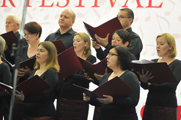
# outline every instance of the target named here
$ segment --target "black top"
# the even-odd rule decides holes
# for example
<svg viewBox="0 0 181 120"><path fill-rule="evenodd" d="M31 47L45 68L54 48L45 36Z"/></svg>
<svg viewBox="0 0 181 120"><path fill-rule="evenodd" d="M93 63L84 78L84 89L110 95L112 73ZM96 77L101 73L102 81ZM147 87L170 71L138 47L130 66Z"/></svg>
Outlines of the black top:
<svg viewBox="0 0 181 120"><path fill-rule="evenodd" d="M137 77L134 73L130 71L127 71L121 75L120 78L131 87L134 91L135 92L131 93L128 97L123 98L119 98L113 97L113 103L109 104L100 104L101 109L100 112L100 119L98 120L138 120L135 108L139 100L140 89L139 85L139 81ZM108 79L111 73L107 73L109 74L104 75L99 84L100 85L108 81Z"/></svg>
<svg viewBox="0 0 181 120"><path fill-rule="evenodd" d="M53 33L49 35L48 36L45 40L46 41L53 41L60 40L60 38L67 49L71 47L73 47L73 42L74 34L76 33L72 28L70 29L65 33L63 34L60 33L59 29L54 33Z"/></svg>
<svg viewBox="0 0 181 120"><path fill-rule="evenodd" d="M8 94L4 91L0 92L0 108L4 111L0 111L5 113L4 114L5 120L6 120L8 119L9 109L10 98L11 98L10 94ZM1 63L0 66L0 82L2 82L8 85L9 85L13 84L11 82L11 73L9 67L6 63Z"/></svg>
<svg viewBox="0 0 181 120"><path fill-rule="evenodd" d="M58 84L58 74L54 69L50 69L46 71L40 76L44 80L51 85L51 88L50 88L39 94L32 96L25 97L24 104L25 102L25 117L39 117L50 116L54 116L55 114L55 108L53 103L55 99L55 94L56 88ZM37 70L33 70L30 75L29 77L33 77L36 71ZM32 88L33 90L33 85Z"/></svg>
<svg viewBox="0 0 181 120"><path fill-rule="evenodd" d="M15 62L15 56L13 57L11 56L12 50L8 49L5 51L4 50L5 57L10 63L14 64ZM16 32L15 35L19 41L20 44L21 42L21 46L23 46L28 45L28 44L25 38L21 39L20 38L20 33L18 32Z"/></svg>
<svg viewBox="0 0 181 120"><path fill-rule="evenodd" d="M36 56L36 54L33 56L29 58L27 54L28 49L28 45L22 47L21 60L20 59L21 62L27 60Z"/></svg>
<svg viewBox="0 0 181 120"><path fill-rule="evenodd" d="M153 106L170 107L175 107L176 109L177 105L177 100L175 92L178 84L180 82L177 82L173 83L164 83L160 84L152 83L149 87L147 83L141 83L141 86L145 89L149 89L148 95L147 97L146 106ZM181 73L180 75L181 67L181 61L176 59L177 60L175 60L171 63L168 65L171 70L175 76L178 81L180 81L181 79ZM157 59L152 60L155 62L156 62L159 60Z"/></svg>
<svg viewBox="0 0 181 120"><path fill-rule="evenodd" d="M84 75L84 70L82 69L78 71L74 74L67 78L63 81L63 88L62 92L60 96L64 98L73 99L79 100L83 100L83 92L79 90L80 89L76 87L72 84L74 84L87 88L89 88L89 84L91 81L86 79ZM95 61L96 63L96 59L95 57L91 55L92 56L89 56L86 60L93 64Z"/></svg>
<svg viewBox="0 0 181 120"><path fill-rule="evenodd" d="M8 85L11 85L11 75L9 66L5 63L4 62L0 64L0 82L2 82Z"/></svg>
<svg viewBox="0 0 181 120"><path fill-rule="evenodd" d="M9 66L5 63L4 62L0 64L0 82L7 84L7 85L11 85L11 74ZM0 92L0 97L4 96L6 93L4 92Z"/></svg>

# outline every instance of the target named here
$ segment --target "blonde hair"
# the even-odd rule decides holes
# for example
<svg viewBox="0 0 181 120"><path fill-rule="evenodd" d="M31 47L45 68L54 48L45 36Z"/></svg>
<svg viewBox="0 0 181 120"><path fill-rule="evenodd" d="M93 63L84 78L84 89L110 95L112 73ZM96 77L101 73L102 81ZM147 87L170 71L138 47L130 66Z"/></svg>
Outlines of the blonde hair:
<svg viewBox="0 0 181 120"><path fill-rule="evenodd" d="M88 45L85 47L84 52L85 53L87 57L91 55L91 51L90 47L91 45L90 38L86 33L82 32L78 33L74 33L76 34L74 36L78 35L85 41L83 42L88 42Z"/></svg>
<svg viewBox="0 0 181 120"><path fill-rule="evenodd" d="M3 37L1 35L0 38L0 58L4 52L5 47L5 43L6 43Z"/></svg>
<svg viewBox="0 0 181 120"><path fill-rule="evenodd" d="M55 46L52 42L48 41L43 41L45 42L41 42L39 45L39 46L42 45L48 52L48 58L46 62L46 65L45 66L47 70L51 69L55 69L58 73L60 69L58 62L57 51L57 50ZM40 67L40 65L36 60L34 69L39 69Z"/></svg>
<svg viewBox="0 0 181 120"><path fill-rule="evenodd" d="M176 47L176 43L174 37L169 33L164 33L159 35L155 38L158 39L160 37L164 37L166 40L168 44L168 45L172 46L171 50L169 50L169 56L173 58L176 57L177 53Z"/></svg>

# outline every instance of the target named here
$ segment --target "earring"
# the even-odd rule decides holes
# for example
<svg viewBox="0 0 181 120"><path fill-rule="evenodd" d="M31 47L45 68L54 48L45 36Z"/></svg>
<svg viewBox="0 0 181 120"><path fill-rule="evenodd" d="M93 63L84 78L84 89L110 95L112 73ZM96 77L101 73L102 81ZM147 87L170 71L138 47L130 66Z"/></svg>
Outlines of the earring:
<svg viewBox="0 0 181 120"><path fill-rule="evenodd" d="M38 38L38 36L36 40L40 39Z"/></svg>

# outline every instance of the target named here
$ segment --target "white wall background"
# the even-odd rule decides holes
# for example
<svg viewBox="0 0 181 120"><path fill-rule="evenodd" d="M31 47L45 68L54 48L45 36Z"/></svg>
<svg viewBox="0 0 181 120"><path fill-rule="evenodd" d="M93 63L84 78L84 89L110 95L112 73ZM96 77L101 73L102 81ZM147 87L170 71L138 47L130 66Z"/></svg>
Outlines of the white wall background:
<svg viewBox="0 0 181 120"><path fill-rule="evenodd" d="M135 32L139 34L142 40L144 46L141 55L141 59L150 59L157 58L155 47L155 39L157 35L165 32L169 32L175 37L176 41L178 54L177 58L181 59L181 11L181 0L33 0L29 0L29 5L33 7L27 7L26 23L32 21L36 21L42 26L43 30L41 38L43 42L47 35L55 31L59 28L58 23L58 19L61 12L66 8L72 9L75 13L77 15L75 23L73 29L79 32L86 32L85 27L84 29L83 21L95 27L115 17L120 9L125 3L127 1L127 6L133 10L135 15L135 19L132 28ZM0 0L0 34L5 33L5 23L6 15L11 14L18 14L21 18L23 8L24 0ZM140 108L144 105L147 94L147 91L141 89L140 100L137 106L137 112L140 120L141 120L140 113ZM177 91L178 104L181 105L181 85L179 85ZM163 3L161 8L145 8L151 1L153 6L158 6ZM53 4L53 7L40 7L43 1L45 2L45 5L49 5ZM57 2L59 2L59 5L64 6L68 2L69 2L67 6L61 8L56 6ZM139 1L143 8L137 8L137 2L135 1ZM91 120L92 118L92 114L93 108L91 107L89 118ZM80 1L84 7L76 7L79 3ZM114 7L111 7L110 1L115 2ZM95 3L96 2L99 7L92 7ZM12 6L11 2L14 2L15 7ZM4 1L7 7L3 7ZM95 55L94 49L92 49L93 55ZM90 88L94 88L93 84Z"/></svg>

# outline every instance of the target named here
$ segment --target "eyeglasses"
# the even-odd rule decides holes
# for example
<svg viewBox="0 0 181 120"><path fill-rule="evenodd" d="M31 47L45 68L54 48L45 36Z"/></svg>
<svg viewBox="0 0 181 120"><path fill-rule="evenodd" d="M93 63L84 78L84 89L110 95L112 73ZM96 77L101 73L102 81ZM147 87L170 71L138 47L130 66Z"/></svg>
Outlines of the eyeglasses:
<svg viewBox="0 0 181 120"><path fill-rule="evenodd" d="M26 37L30 37L31 35L31 33L27 33L29 34L25 34L22 36Z"/></svg>
<svg viewBox="0 0 181 120"><path fill-rule="evenodd" d="M118 17L118 19L122 18L120 19L127 18L131 18L129 17L125 17L121 15L116 17Z"/></svg>
<svg viewBox="0 0 181 120"><path fill-rule="evenodd" d="M111 52L109 52L108 55L111 56L118 56L118 55Z"/></svg>

